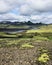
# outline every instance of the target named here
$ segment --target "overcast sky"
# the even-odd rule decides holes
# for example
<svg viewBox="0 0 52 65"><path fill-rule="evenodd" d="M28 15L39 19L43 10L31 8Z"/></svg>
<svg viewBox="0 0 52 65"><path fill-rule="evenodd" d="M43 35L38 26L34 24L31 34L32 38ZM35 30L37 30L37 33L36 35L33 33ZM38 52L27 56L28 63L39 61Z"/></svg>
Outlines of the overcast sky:
<svg viewBox="0 0 52 65"><path fill-rule="evenodd" d="M52 23L52 0L0 0L0 21L5 20L9 20L16 21L14 20L22 21L26 21L30 20L34 22L41 22L45 23L43 22L48 23Z"/></svg>

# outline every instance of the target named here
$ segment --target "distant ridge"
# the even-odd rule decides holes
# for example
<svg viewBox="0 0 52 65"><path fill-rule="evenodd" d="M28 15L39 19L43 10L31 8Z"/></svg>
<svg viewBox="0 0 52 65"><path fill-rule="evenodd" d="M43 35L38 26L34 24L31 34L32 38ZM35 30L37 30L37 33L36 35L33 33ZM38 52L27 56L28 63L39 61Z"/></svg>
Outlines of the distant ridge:
<svg viewBox="0 0 52 65"><path fill-rule="evenodd" d="M32 23L34 22L28 21L27 22L25 21L21 22L17 21L12 22L10 21L1 21L0 24L7 24L18 25L44 25L46 23L40 23L42 22L36 23ZM52 23L51 22L51 24L52 24Z"/></svg>

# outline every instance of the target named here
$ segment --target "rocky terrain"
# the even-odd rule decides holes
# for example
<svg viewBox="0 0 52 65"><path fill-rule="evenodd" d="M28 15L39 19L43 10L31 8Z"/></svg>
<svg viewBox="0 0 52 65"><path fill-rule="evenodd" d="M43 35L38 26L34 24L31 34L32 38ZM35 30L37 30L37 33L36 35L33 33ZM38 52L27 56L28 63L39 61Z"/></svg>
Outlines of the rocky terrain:
<svg viewBox="0 0 52 65"><path fill-rule="evenodd" d="M34 44L33 42L34 48L27 48L21 49L16 46L6 47L1 47L0 50L0 65L43 65L45 64L39 64L37 61L38 56L40 55L40 51L39 50L40 48L44 48L48 50L48 52L50 59L45 65L51 65L52 65L52 60L51 62L52 58L52 42L35 42Z"/></svg>

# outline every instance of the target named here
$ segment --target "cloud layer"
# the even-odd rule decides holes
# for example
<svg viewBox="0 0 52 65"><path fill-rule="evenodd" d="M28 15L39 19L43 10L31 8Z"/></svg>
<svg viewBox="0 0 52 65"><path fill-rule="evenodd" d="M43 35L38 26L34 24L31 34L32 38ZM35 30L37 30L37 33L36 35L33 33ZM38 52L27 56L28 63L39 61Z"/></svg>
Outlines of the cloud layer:
<svg viewBox="0 0 52 65"><path fill-rule="evenodd" d="M33 21L33 22L46 22L49 23L50 22L52 23L52 0L0 0L0 20L19 20L19 21L23 21L26 20L27 22L29 20ZM13 10L14 10L14 11ZM12 11L13 11L13 12Z"/></svg>

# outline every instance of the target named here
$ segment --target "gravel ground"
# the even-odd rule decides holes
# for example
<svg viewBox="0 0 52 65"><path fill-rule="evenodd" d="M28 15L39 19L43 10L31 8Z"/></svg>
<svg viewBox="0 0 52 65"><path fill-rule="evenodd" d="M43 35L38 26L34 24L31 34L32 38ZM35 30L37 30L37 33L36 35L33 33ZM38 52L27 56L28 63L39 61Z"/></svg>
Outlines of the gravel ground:
<svg viewBox="0 0 52 65"><path fill-rule="evenodd" d="M8 47L4 47L0 48L0 65L40 65L36 63L36 60L38 56L39 52L38 50L40 47L44 47L50 51L51 56L52 56L52 42L40 42L42 43L38 42L34 42L36 43L32 43L34 44L34 48L28 49L19 49L18 47L14 46ZM50 63L49 61L46 65L52 65L52 61L50 59ZM52 59L52 58L51 58L51 59Z"/></svg>

